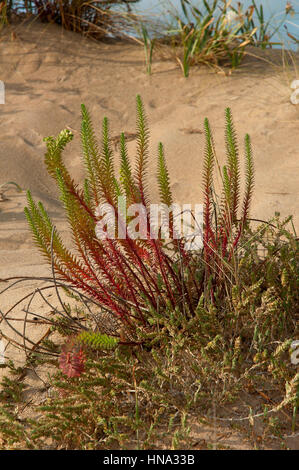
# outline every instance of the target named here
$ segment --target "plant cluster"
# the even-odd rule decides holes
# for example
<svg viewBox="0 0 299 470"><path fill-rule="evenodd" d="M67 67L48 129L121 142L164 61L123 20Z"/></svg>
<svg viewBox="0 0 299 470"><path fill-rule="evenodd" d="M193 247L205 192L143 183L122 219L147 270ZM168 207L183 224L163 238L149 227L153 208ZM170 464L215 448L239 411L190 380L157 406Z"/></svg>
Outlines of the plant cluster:
<svg viewBox="0 0 299 470"><path fill-rule="evenodd" d="M22 0L18 1L10 0L6 0L3 2L3 15L5 12L7 22L13 14L18 16L27 15L38 17L42 22L55 23L68 30L81 33L87 36L102 40L107 37L124 37L133 31L133 25L137 18L131 12L130 4L140 0L108 0L104 1L62 0Z"/></svg>
<svg viewBox="0 0 299 470"><path fill-rule="evenodd" d="M292 42L298 43L298 38L287 31L286 19L295 14L293 6L287 2L280 21L275 24L273 16L266 21L263 5L257 6L255 0L245 11L242 2L238 2L236 6L232 6L232 0L214 0L210 2L203 0L198 6L187 0L180 0L181 8L180 12L173 8L170 1L170 9L168 13L172 21L166 19L162 22L146 16L133 13L131 5L140 0L108 0L102 1L44 0L3 0L0 4L0 26L7 24L14 17L30 16L37 17L43 22L56 23L69 30L100 40L107 38L116 38L129 39L143 45L145 53L146 71L151 75L154 50L159 51L163 55L174 56L182 70L185 77L189 76L190 66L198 64L207 64L217 67L225 65L235 68L239 66L247 52L247 45L257 46L264 49L275 45L283 46L283 42L273 42L273 37L280 31L282 26L286 29L286 33Z"/></svg>
<svg viewBox="0 0 299 470"><path fill-rule="evenodd" d="M265 428L265 439L273 434L273 421L279 417L279 435L283 441L282 436L298 429L299 377L295 367L291 365L289 353L292 340L299 335L298 286L298 241L287 228L288 219L281 223L277 217L270 223L264 223L248 233L247 249L239 264L239 273L242 290L241 296L234 288L232 298L226 297L222 305L204 305L203 298L198 304L193 318L187 319L177 308L174 312L169 306L169 315L159 318L159 330L148 338L143 346L114 345L112 350L103 351L103 345L92 332L83 332L76 341L77 345L88 345L87 355L83 370L70 376L64 368L53 375L48 385L52 395L40 406L33 406L32 414L38 413L39 419L29 419L16 411L22 408L22 394L24 386L20 380L13 380L23 372L7 364L13 376L2 383L0 414L0 434L4 447L44 448L45 442L53 448L72 449L116 449L137 448L141 449L168 448L192 448L193 441L189 433L191 424L200 421L215 427L215 406L217 417L223 417L223 404L229 410L229 403L236 405L241 397L247 406L240 406L239 417L247 430L260 418ZM51 362L58 367L57 362L38 353L30 359L36 363ZM250 409L250 397L260 394L262 399ZM235 412L230 420L234 423Z"/></svg>
<svg viewBox="0 0 299 470"><path fill-rule="evenodd" d="M265 21L263 5L257 6L255 0L244 12L242 3L238 2L237 6L233 6L231 0L214 0L210 2L203 0L199 6L188 0L180 0L182 13L172 9L170 13L172 20L172 25L165 34L161 33L156 40L156 45L171 44L175 53L175 57L181 68L185 77L189 76L190 66L201 63L216 66L227 65L234 69L240 65L246 53L247 45L265 48L275 45L284 46L282 43L272 41L273 36L278 32L288 16L295 14L292 6L287 4L283 16L277 25L273 25L273 18ZM149 43L149 34L144 35L144 27L142 27L142 35L145 46ZM287 32L288 36L294 41L299 40Z"/></svg>
<svg viewBox="0 0 299 470"><path fill-rule="evenodd" d="M172 311L182 311L187 318L193 317L199 301L204 298L205 305L211 301L214 305L222 302L233 286L238 284L236 266L249 216L249 209L253 188L253 162L249 135L245 136L245 161L246 181L240 219L237 214L240 202L240 165L237 141L230 110L226 109L226 143L227 163L222 170L223 188L219 210L213 210L219 202L215 200L213 171L217 161L212 134L208 120L204 121L206 141L203 176L204 210L203 248L202 253L186 252L182 240L172 239L166 244L166 240L152 238L151 222L149 211L150 201L147 189L146 177L149 154L149 132L141 98L137 95L137 153L133 170L129 161L124 134L121 138L119 179L115 175L113 154L109 139L108 120L104 117L101 145L97 142L88 110L82 105L82 140L83 160L86 170L86 178L82 189L73 181L63 161L62 154L64 148L73 137L69 130L62 131L57 138L47 137L47 150L45 161L49 173L57 183L72 232L76 253L65 247L59 234L53 225L42 203L36 204L28 191L28 207L25 212L36 243L61 279L79 289L99 304L111 319L115 318L122 326L123 339L130 342L142 341L143 335L157 328L157 319L163 317L171 306ZM116 220L125 232L125 238L112 238L98 239L95 235L95 227L101 216L96 214L99 203L107 203L113 208ZM132 204L142 204L146 211L146 239L135 238L130 233L128 225L132 217L125 219L118 205L119 195L124 196L128 208ZM163 146L160 142L158 147L157 174L161 202L170 210L170 236L174 237L173 214L171 208L173 200ZM120 337L119 328L115 328L114 335Z"/></svg>
<svg viewBox="0 0 299 470"><path fill-rule="evenodd" d="M25 326L19 335L31 348L26 347L27 360L33 368L46 362L59 369L50 379L51 394L43 405L32 409L41 417L37 420L18 415L16 404L23 400L19 380L4 379L0 396L0 435L4 447L23 445L32 448L42 448L50 439L52 448L80 449L143 448L161 448L161 442L172 448L193 446L188 438L189 424L200 416L209 421L216 409L242 396L246 403L248 395L260 393L267 402L259 403L254 409L242 410L242 419L252 425L257 416L262 418L270 433L276 416L282 411L290 418L292 431L296 431L298 423L299 378L289 356L292 341L298 337L299 273L298 238L289 229L291 217L281 221L278 214L270 221L255 226L249 215L254 179L253 161L249 135L245 135L245 189L242 199L240 191L241 175L238 144L230 110L225 111L225 132L226 164L220 170L208 119L204 120L205 144L203 174L204 220L203 233L203 249L192 252L185 251L183 240L172 237L168 240L151 238L151 220L147 218L147 238L134 239L127 228L131 217L125 219L116 202L119 195L126 196L126 203L141 203L148 209L150 201L146 181L149 152L149 132L141 98L137 95L137 147L134 167L129 159L124 134L120 146L120 173L116 176L107 119L103 120L102 141L98 144L88 110L82 105L82 156L86 171L86 178L82 187L73 181L62 159L63 150L73 137L69 131L62 131L57 138L48 137L45 161L49 173L57 183L73 236L74 250L67 248L41 203L35 203L30 193L25 213L37 245L52 267L54 286L62 309L52 308L54 319L38 314L36 318L50 326L47 334L36 344L27 335L26 324L32 312L31 299L26 310ZM126 239L99 239L94 235L98 218L96 208L100 202L109 203L126 232ZM159 143L157 159L157 177L161 201L169 208L173 201L163 145ZM214 171L217 166L221 176L222 191L218 198L214 186ZM10 324L11 307L6 313L0 310L1 318ZM47 285L33 291L45 300ZM68 295L76 305L64 301L58 291ZM16 375L13 365L4 364ZM282 423L283 431L289 429Z"/></svg>

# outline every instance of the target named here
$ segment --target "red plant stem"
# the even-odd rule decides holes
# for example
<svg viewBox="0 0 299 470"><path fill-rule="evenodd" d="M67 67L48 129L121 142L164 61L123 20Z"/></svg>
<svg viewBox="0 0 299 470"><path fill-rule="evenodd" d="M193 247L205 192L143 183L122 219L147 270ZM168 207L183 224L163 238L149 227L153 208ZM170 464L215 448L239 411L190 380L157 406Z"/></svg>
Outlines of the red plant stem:
<svg viewBox="0 0 299 470"><path fill-rule="evenodd" d="M92 212L83 199L78 193L71 182L70 183L68 190L74 195L79 203L85 210L93 219L93 220L97 220L95 215ZM115 211L116 209L114 203L111 199L107 193L108 200L110 201L108 201L113 207ZM153 305L153 301L154 297L150 298L148 294L144 288L143 289L144 294L148 297ZM132 294L132 287L130 283L127 283L128 287ZM135 255L137 255L136 250L134 250ZM136 306L139 310L138 304L137 302ZM133 298L135 297L133 292ZM154 303L156 309L156 305L154 301ZM141 314L141 315L143 319L143 315ZM139 261L141 261L140 258ZM127 282L127 277L126 280Z"/></svg>
<svg viewBox="0 0 299 470"><path fill-rule="evenodd" d="M71 271L73 276L71 277L63 270L60 267L54 260L54 264L56 271L60 273L66 281L88 293L91 297L97 299L101 303L112 309L118 316L123 316L123 312L119 307L106 292L106 296L101 295L91 287L82 280L82 278L78 277L75 273Z"/></svg>
<svg viewBox="0 0 299 470"><path fill-rule="evenodd" d="M154 303L155 309L157 306L154 300L153 293L150 286L147 281L145 273L150 277L155 286L157 293L160 295L159 289L155 281L150 275L148 270L147 270L138 254L136 249L132 243L126 228L126 236L128 240L130 240L129 244L132 251L137 258L139 263L142 268L142 274L153 297L149 297L147 290L143 288L144 294L148 297L152 304ZM87 212L91 215L94 220L97 220L94 214L93 214L77 192L72 185L72 194L74 194L79 202ZM108 194L106 196L109 204L113 207L115 212L117 215L117 221L119 217L118 210ZM127 264L127 267L131 268Z"/></svg>
<svg viewBox="0 0 299 470"><path fill-rule="evenodd" d="M133 289L126 272L122 264L119 259L119 254L117 250L114 245L113 241L112 240L108 238L108 242L114 253L116 257L116 261L118 266L120 270L124 276L126 282L133 298L137 309L140 315L140 318L145 326L146 322L144 318L144 316L141 311L136 297Z"/></svg>

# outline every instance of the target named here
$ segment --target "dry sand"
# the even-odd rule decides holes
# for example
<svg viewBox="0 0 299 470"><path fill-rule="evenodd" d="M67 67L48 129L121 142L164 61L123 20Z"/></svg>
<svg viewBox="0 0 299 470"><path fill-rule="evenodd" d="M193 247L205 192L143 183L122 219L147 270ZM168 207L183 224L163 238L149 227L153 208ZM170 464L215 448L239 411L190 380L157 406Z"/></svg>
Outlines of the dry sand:
<svg viewBox="0 0 299 470"><path fill-rule="evenodd" d="M224 161L224 109L231 106L241 146L246 132L251 135L254 150L256 173L255 193L251 216L267 220L277 210L284 216L293 214L298 229L299 107L290 103L292 81L299 78L296 69L281 67L281 51L260 52L261 59L248 58L240 69L230 75L203 67L191 69L190 77L186 80L174 61L154 58L152 77L146 76L143 48L135 44L121 43L96 43L52 25L35 24L16 26L0 35L0 78L6 85L6 103L0 106L0 184L13 180L25 189L29 188L36 197L44 202L57 226L67 235L66 224L53 182L46 172L43 162L44 148L43 137L56 134L67 126L74 132L75 139L65 153L65 158L74 176L80 181L83 176L80 154L80 104L84 102L89 109L99 130L104 115L110 119L112 137L118 135L121 131L135 132L135 97L138 92L143 98L150 124L152 155L150 164L149 185L154 201L157 197L155 170L158 141L164 142L172 183L172 189L178 203L202 203L201 184L204 141L202 133L204 117L208 117L213 129L220 163ZM7 200L0 202L0 278L18 275L49 275L50 271L33 245L23 214L26 196L10 190ZM3 312L27 290L19 286L0 296L0 307ZM21 361L21 356L8 350L6 354ZM129 148L133 156L135 142L129 142ZM32 328L32 334L37 338L41 331ZM24 315L20 308L14 315ZM298 53L294 58L298 68ZM3 332L8 329L2 325Z"/></svg>

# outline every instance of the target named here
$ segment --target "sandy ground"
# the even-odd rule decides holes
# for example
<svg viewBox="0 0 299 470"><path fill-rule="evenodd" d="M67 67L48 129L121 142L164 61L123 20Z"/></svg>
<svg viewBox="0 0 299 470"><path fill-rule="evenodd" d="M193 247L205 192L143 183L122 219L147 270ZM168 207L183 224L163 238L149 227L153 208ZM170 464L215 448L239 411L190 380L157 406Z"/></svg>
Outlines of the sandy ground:
<svg viewBox="0 0 299 470"><path fill-rule="evenodd" d="M245 132L250 134L254 150L256 174L255 195L251 213L253 218L268 219L278 210L284 216L293 214L298 229L299 107L290 103L292 81L299 78L299 56L293 55L296 68L281 66L281 52L259 53L261 59L247 58L239 70L230 75L222 71L218 73L205 67L193 68L189 78L185 79L175 61L154 57L152 76L146 75L143 48L135 44L121 43L96 43L52 25L31 24L14 27L0 36L0 79L5 83L6 102L0 106L0 184L13 180L25 189L29 188L38 199L42 200L62 233L68 236L66 224L53 182L46 172L43 162L44 148L43 137L56 134L67 126L74 132L75 139L65 153L65 158L75 178L82 180L84 174L80 158L80 104L84 102L89 109L99 130L103 116L109 117L112 137L123 131L133 133L135 129L135 97L138 92L142 97L147 111L151 133L152 156L150 161L149 184L154 203L157 199L157 186L155 182L155 170L158 141L164 142L172 183L172 189L177 203L202 203L201 184L204 141L202 133L204 117L208 117L213 129L220 163L224 162L224 111L227 106L231 107L242 149ZM24 217L25 193L18 194L11 190L0 204L0 278L11 276L50 275L50 270L33 245ZM26 292L25 286L17 286L0 296L0 308L3 312ZM38 338L41 330L31 327L32 337ZM20 353L5 351L15 359L21 360ZM24 313L18 307L13 314L21 318ZM128 146L133 157L135 144L133 140ZM8 329L1 323L1 329L7 333Z"/></svg>

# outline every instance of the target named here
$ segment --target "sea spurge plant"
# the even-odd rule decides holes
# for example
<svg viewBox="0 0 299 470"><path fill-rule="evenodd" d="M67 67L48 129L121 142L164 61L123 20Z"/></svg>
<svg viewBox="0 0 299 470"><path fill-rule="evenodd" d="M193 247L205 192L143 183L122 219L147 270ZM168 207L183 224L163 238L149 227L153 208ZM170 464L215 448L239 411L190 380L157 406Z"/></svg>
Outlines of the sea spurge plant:
<svg viewBox="0 0 299 470"><path fill-rule="evenodd" d="M74 252L65 247L61 237L50 219L42 203L36 203L28 191L28 205L25 212L36 243L61 280L82 291L99 305L100 312L111 326L101 332L120 338L121 342L138 342L145 332L149 333L159 326L159 319L164 318L164 323L173 312L180 311L187 318L194 317L199 301L215 303L223 291L236 283L234 266L235 258L248 222L249 209L253 187L253 165L249 135L245 137L246 187L240 217L238 213L240 202L240 167L237 141L230 110L226 109L226 137L227 163L222 172L223 192L219 203L215 194L213 183L213 171L217 162L211 129L207 118L204 123L206 141L203 176L204 204L203 248L194 252L186 251L183 237L177 239L174 224L173 200L163 145L158 145L157 175L161 204L168 210L169 233L167 238L159 229L158 236L154 236L150 210L150 198L146 179L149 157L149 132L142 99L137 95L137 147L134 165L130 162L124 134L120 137L120 171L117 177L114 167L114 157L109 134L109 124L107 118L103 120L101 144L97 140L88 110L82 104L82 124L81 128L82 158L87 174L81 187L73 180L62 158L63 150L73 137L69 130L64 130L56 137L46 137L47 150L45 160L47 170L58 186L73 237ZM135 237L132 228L135 216L129 208L143 207L143 237ZM113 218L115 227L114 237L108 235L109 216ZM104 204L110 207L108 222L100 209ZM103 230L106 236L98 236ZM140 228L140 219L136 224ZM97 230L100 222L101 230Z"/></svg>
<svg viewBox="0 0 299 470"><path fill-rule="evenodd" d="M222 177L223 189L220 204L218 204L213 186L213 173L217 161L212 134L208 120L205 119L204 124L206 143L204 162L203 182L204 192L204 257L206 265L206 276L212 274L214 286L222 276L232 278L232 269L231 262L239 247L240 240L248 223L250 203L252 198L254 183L254 169L250 137L246 133L245 140L245 191L240 215L238 219L238 211L240 203L240 166L238 144L230 110L228 107L225 112L226 124L225 136L226 146L226 163L222 171Z"/></svg>

